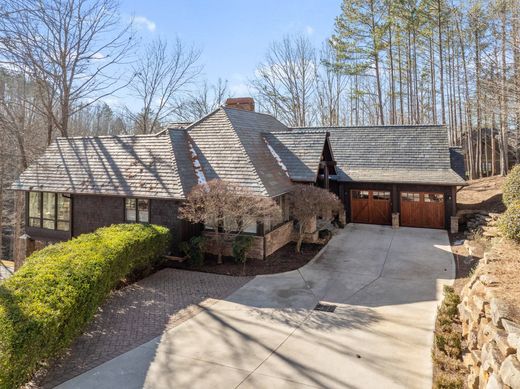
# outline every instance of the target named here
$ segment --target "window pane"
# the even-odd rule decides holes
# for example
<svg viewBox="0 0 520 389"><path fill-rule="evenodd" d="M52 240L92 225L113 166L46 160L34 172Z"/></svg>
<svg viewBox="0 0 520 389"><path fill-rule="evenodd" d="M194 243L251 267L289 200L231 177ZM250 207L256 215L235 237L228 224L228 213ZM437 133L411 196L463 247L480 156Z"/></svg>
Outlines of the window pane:
<svg viewBox="0 0 520 389"><path fill-rule="evenodd" d="M401 195L401 197L403 201L418 202L420 201L420 194L418 193L402 192Z"/></svg>
<svg viewBox="0 0 520 389"><path fill-rule="evenodd" d="M147 200L139 199L138 202L138 208L139 216L138 221L144 223L148 223L149 221L149 201Z"/></svg>
<svg viewBox="0 0 520 389"><path fill-rule="evenodd" d="M29 218L29 225L32 227L41 227L40 223L41 221L42 220L38 217L39 218Z"/></svg>
<svg viewBox="0 0 520 389"><path fill-rule="evenodd" d="M363 191L355 190L351 193L353 193L353 198L356 199L368 199L369 197L369 192L367 191Z"/></svg>
<svg viewBox="0 0 520 389"><path fill-rule="evenodd" d="M53 193L43 192L43 208L42 206L43 213L43 228L55 229L56 209L56 195L57 194Z"/></svg>
<svg viewBox="0 0 520 389"><path fill-rule="evenodd" d="M59 221L70 221L70 198L62 194L58 194L58 202L57 206L58 218Z"/></svg>
<svg viewBox="0 0 520 389"><path fill-rule="evenodd" d="M126 221L133 222L137 221L136 220L136 200L134 199L126 199L125 203L126 213Z"/></svg>
<svg viewBox="0 0 520 389"><path fill-rule="evenodd" d="M256 222L251 225L247 227L242 231L245 233L252 233L256 234L257 232L257 224Z"/></svg>
<svg viewBox="0 0 520 389"><path fill-rule="evenodd" d="M424 195L424 201L427 202L434 202L439 203L443 202L443 195L439 193L427 193L425 194Z"/></svg>
<svg viewBox="0 0 520 389"><path fill-rule="evenodd" d="M29 218L33 218L38 219L41 217L40 204L40 193L36 192L30 192L29 195ZM38 225L39 227L39 221L38 223L37 227Z"/></svg>
<svg viewBox="0 0 520 389"><path fill-rule="evenodd" d="M58 221L57 224L57 229L61 231L69 231L70 227L70 223L67 221Z"/></svg>
<svg viewBox="0 0 520 389"><path fill-rule="evenodd" d="M389 200L390 198L390 192L373 192L373 199L376 200Z"/></svg>

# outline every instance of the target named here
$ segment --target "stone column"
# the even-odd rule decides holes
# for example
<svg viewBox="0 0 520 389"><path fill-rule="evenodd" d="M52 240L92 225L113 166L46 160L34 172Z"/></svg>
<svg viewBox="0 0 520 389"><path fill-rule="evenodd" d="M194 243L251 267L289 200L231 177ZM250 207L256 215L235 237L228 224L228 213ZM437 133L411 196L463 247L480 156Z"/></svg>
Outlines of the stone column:
<svg viewBox="0 0 520 389"><path fill-rule="evenodd" d="M450 232L454 234L459 232L459 225L458 216L451 216L450 219Z"/></svg>
<svg viewBox="0 0 520 389"><path fill-rule="evenodd" d="M27 234L23 234L23 235L19 237L19 249L16 254L15 258L15 271L19 269L24 263L26 258L32 254L35 250L35 240L33 239Z"/></svg>
<svg viewBox="0 0 520 389"><path fill-rule="evenodd" d="M399 228L399 213L397 212L393 213L392 214L392 228L396 229Z"/></svg>

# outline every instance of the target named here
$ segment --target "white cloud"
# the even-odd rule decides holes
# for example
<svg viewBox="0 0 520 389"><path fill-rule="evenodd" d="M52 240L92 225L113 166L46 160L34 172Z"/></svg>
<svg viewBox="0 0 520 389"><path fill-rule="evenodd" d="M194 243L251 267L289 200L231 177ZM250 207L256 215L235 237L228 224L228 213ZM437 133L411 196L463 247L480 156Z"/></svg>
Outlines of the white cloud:
<svg viewBox="0 0 520 389"><path fill-rule="evenodd" d="M105 57L102 53L98 52L95 53L91 56L92 58L97 60L104 59Z"/></svg>
<svg viewBox="0 0 520 389"><path fill-rule="evenodd" d="M239 82L237 83L233 83L229 86L229 90L230 90L232 96L239 97L246 97L250 95L249 87L247 83L243 82Z"/></svg>
<svg viewBox="0 0 520 389"><path fill-rule="evenodd" d="M151 32L154 32L156 29L156 23L144 16L134 16L133 20L137 28L141 28L139 29L145 28Z"/></svg>
<svg viewBox="0 0 520 389"><path fill-rule="evenodd" d="M308 35L312 35L314 32L315 31L313 27L308 25L305 28L305 30Z"/></svg>

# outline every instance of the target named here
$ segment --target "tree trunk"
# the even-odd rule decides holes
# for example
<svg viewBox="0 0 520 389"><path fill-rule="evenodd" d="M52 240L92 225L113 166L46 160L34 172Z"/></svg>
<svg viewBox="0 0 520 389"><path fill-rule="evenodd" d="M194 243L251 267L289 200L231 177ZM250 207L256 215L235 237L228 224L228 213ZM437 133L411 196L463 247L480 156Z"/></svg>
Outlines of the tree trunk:
<svg viewBox="0 0 520 389"><path fill-rule="evenodd" d="M445 125L446 123L445 103L444 94L444 72L443 53L442 30L442 0L437 0L437 6L438 38L439 63L440 70L439 74L440 78L440 84L441 104L442 124Z"/></svg>
<svg viewBox="0 0 520 389"><path fill-rule="evenodd" d="M298 237L296 247L296 251L297 253L301 253L301 249L303 241L304 235L304 223L300 222L299 225L298 233Z"/></svg>

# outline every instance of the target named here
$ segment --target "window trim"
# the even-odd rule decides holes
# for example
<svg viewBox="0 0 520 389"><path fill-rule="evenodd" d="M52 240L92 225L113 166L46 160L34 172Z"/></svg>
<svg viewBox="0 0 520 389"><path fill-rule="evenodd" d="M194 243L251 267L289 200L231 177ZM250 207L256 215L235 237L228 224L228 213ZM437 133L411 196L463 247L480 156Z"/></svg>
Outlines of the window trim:
<svg viewBox="0 0 520 389"><path fill-rule="evenodd" d="M125 223L133 223L150 224L151 212L151 199L147 198L135 197L126 197L123 199L124 205L124 219ZM141 221L139 215L139 201L146 201L147 203L147 221ZM135 220L129 220L127 216L127 200L134 200L135 202L135 207L134 212Z"/></svg>
<svg viewBox="0 0 520 389"><path fill-rule="evenodd" d="M72 196L67 193L42 191L28 191L26 198L26 215L25 220L27 228L35 228L66 233L70 233L72 226ZM44 215L43 203L44 193L49 193L54 195L54 202L53 206L54 214L54 219L45 218ZM59 218L58 205L58 199L60 195L70 200L69 201L68 220L62 219ZM38 204L39 216L35 217L31 216L30 211L31 194L36 194L38 198ZM59 222L66 223L69 225L67 230L62 229L58 229ZM44 221L53 221L54 225L53 228L44 227ZM40 221L37 226L31 224L31 219L36 219Z"/></svg>

